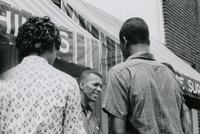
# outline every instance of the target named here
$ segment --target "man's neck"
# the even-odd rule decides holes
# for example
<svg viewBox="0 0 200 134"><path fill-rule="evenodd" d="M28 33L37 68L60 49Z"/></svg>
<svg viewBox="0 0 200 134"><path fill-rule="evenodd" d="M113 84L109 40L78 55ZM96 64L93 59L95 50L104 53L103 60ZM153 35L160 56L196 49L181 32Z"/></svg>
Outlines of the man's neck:
<svg viewBox="0 0 200 134"><path fill-rule="evenodd" d="M150 53L149 46L146 44L135 44L137 45L132 45L130 49L130 53L131 55L139 53Z"/></svg>
<svg viewBox="0 0 200 134"><path fill-rule="evenodd" d="M81 93L81 103L82 103L87 107L89 105L89 101L83 93Z"/></svg>

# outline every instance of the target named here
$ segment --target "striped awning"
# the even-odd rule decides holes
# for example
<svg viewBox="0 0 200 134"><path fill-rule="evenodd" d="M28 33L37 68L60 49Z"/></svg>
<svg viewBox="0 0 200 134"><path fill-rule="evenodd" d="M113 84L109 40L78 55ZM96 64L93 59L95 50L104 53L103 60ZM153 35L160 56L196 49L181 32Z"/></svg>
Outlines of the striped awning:
<svg viewBox="0 0 200 134"><path fill-rule="evenodd" d="M61 35L62 42L60 50L58 54L58 58L71 62L84 65L101 71L101 56L102 46L100 41L96 39L84 29L74 22L52 2L49 0L1 0L1 5L0 3L1 11L0 21L1 29L1 35L5 35L10 36L10 41L12 37L15 38L18 32L18 27L24 23L29 16L47 16L51 18L51 20L59 26ZM8 45L14 45L15 43L9 41Z"/></svg>
<svg viewBox="0 0 200 134"><path fill-rule="evenodd" d="M88 3L83 0L60 0L64 3L61 7L61 8L73 21L81 26L94 36L96 38L102 42L106 41L105 42L106 47L108 51L106 55L108 69L114 65L122 61L121 58L119 47L118 48L119 43L118 36L120 28L122 24L122 22L114 17L95 7ZM151 52L152 52L157 60L161 62L166 62L170 64L174 67L175 70L181 74L180 79L180 80L184 86L184 93L189 95L195 98L200 99L200 73L199 73L168 49L162 42L157 40L152 37L150 37L151 43L150 48ZM102 40L101 36L102 34L106 39L107 40ZM88 30L88 24L90 28ZM93 28L93 30L90 29ZM114 45L115 47L112 46Z"/></svg>

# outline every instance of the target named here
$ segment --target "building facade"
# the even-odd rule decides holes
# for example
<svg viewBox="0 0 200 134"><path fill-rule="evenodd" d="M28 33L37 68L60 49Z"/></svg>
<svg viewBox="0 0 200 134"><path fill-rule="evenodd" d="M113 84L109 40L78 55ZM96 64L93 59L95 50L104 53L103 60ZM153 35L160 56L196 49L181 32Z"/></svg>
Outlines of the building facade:
<svg viewBox="0 0 200 134"><path fill-rule="evenodd" d="M163 10L164 22L165 36L166 46L171 50L178 56L188 63L189 64L195 69L199 72L200 72L200 65L199 67L200 59L200 40L199 25L198 4L198 0L163 0Z"/></svg>
<svg viewBox="0 0 200 134"><path fill-rule="evenodd" d="M200 27L199 29L200 23L200 0L163 0L162 5L163 9L164 27L166 46L178 56L193 67L193 68L199 72L200 72ZM192 121L193 133L195 134L199 133L200 123L200 113L198 110L198 120L196 117L192 116Z"/></svg>

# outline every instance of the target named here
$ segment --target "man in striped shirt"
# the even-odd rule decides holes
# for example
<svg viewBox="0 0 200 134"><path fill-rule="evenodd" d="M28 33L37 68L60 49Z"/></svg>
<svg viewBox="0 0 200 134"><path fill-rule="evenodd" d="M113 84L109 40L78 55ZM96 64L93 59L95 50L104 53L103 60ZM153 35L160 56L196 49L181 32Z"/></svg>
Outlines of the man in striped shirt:
<svg viewBox="0 0 200 134"><path fill-rule="evenodd" d="M110 69L108 82L106 94L104 99L103 108L108 114L110 118L109 122L110 130L109 128L110 134L128 134L126 133L135 134L182 134L184 133L182 124L186 124L181 122L181 118L186 114L181 114L183 109L183 104L184 104L182 96L180 92L181 88L179 84L176 80L175 75L167 67L156 61L151 53L150 54L149 47L150 43L148 26L144 20L140 18L131 18L126 21L123 25L120 31L119 38L120 36L121 47L124 57L126 61Z"/></svg>

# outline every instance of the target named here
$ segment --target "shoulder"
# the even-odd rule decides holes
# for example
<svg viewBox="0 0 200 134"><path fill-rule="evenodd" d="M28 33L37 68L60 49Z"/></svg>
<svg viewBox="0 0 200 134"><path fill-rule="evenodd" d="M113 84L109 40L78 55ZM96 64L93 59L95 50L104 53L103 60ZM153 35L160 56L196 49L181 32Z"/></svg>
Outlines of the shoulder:
<svg viewBox="0 0 200 134"><path fill-rule="evenodd" d="M75 101L73 100L80 101L80 92L78 84L76 80L76 79L69 75L53 67L52 66L50 70L54 72L51 75L50 73L51 77L51 82L53 82L52 88L57 88L57 91L63 94L63 95L67 95L68 97L68 103L75 103Z"/></svg>
<svg viewBox="0 0 200 134"><path fill-rule="evenodd" d="M118 72L119 71L120 72L124 70L136 68L137 66L141 66L141 65L152 63L148 60L138 59L130 59L132 60L127 60L117 65L116 65L109 70L117 71ZM156 65L157 63L158 62L154 61L156 63L153 63L152 64Z"/></svg>
<svg viewBox="0 0 200 134"><path fill-rule="evenodd" d="M131 61L126 61L124 62L119 64L113 67L109 70L109 75L113 75L112 76L114 75L121 78L125 79L125 80L130 78L131 76L135 75L136 71L136 68L137 64L136 64Z"/></svg>
<svg viewBox="0 0 200 134"><path fill-rule="evenodd" d="M22 65L20 64L19 64L14 67L10 69L5 72L3 72L0 76L0 80L11 80L17 78L15 77L20 77L21 74L25 71Z"/></svg>
<svg viewBox="0 0 200 134"><path fill-rule="evenodd" d="M117 65L113 66L110 70L111 71L120 72L128 68L129 68L130 64L129 66L129 62L125 61L126 62L123 62Z"/></svg>
<svg viewBox="0 0 200 134"><path fill-rule="evenodd" d="M61 71L52 66L51 65L51 69L49 69L53 72L54 72L55 79L56 79L60 82L68 83L69 84L73 86L77 86L77 82L75 78L74 78L68 74Z"/></svg>

